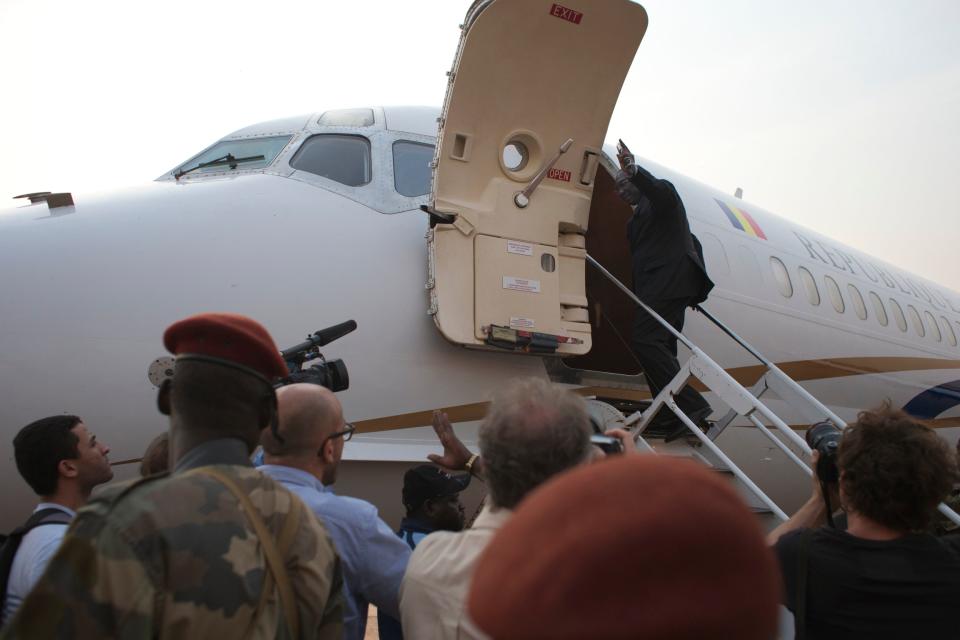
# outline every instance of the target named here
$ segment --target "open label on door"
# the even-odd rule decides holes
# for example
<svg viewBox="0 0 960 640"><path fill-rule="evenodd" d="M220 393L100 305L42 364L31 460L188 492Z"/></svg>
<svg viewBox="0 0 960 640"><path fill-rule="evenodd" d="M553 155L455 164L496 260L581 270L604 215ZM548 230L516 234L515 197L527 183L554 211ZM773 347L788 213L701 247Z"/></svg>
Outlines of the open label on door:
<svg viewBox="0 0 960 640"><path fill-rule="evenodd" d="M564 2L563 6L544 0L479 0L468 11L444 106L436 151L431 209L452 222L437 223L429 236L431 313L440 332L451 342L484 349L489 326L516 326L519 321L541 333L577 339L560 343L556 355L587 354L591 346L585 287L585 244L597 157L624 79L648 24L644 8L626 0Z"/></svg>

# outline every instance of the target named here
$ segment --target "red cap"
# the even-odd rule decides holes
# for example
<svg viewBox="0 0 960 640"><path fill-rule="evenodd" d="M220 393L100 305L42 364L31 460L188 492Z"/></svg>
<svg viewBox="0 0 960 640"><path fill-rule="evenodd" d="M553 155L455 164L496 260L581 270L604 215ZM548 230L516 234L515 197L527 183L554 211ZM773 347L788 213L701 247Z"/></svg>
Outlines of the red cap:
<svg viewBox="0 0 960 640"><path fill-rule="evenodd" d="M632 638L686 640L709 638L768 640L776 631L781 584L775 558L765 542L758 522L726 480L692 462L651 455L625 455L584 466L553 479L525 499L484 551L477 563L466 608L474 625L493 638Z"/></svg>
<svg viewBox="0 0 960 640"><path fill-rule="evenodd" d="M175 355L195 355L211 357L229 361L250 368L270 380L288 375L288 370L272 338L264 327L252 319L238 314L218 313L205 313L192 316L174 323L165 331L163 339L165 347Z"/></svg>

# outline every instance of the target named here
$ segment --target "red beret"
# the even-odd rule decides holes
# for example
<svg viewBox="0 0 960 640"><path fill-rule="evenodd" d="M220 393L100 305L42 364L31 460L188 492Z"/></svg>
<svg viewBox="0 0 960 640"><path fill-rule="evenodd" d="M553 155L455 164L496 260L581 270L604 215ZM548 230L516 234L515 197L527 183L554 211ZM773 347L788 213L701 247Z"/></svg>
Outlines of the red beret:
<svg viewBox="0 0 960 640"><path fill-rule="evenodd" d="M474 625L493 638L631 638L683 640L718 638L769 640L776 632L781 583L776 562L753 515L724 479L692 462L651 455L625 455L584 466L553 479L525 499L479 558L466 607Z"/></svg>
<svg viewBox="0 0 960 640"><path fill-rule="evenodd" d="M252 369L270 380L288 375L288 370L273 340L265 328L257 322L245 316L225 313L205 313L192 316L174 323L165 331L163 339L165 347L174 355L200 355L226 360Z"/></svg>

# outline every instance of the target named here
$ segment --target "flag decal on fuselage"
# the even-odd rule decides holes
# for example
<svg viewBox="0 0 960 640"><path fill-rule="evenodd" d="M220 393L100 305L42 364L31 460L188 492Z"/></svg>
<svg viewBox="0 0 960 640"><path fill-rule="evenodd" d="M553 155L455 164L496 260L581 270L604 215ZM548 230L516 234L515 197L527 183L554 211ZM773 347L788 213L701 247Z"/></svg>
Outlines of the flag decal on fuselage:
<svg viewBox="0 0 960 640"><path fill-rule="evenodd" d="M730 205L720 200L714 199L723 211L732 225L736 228L752 236L766 240L767 238L760 227L749 213L741 208Z"/></svg>

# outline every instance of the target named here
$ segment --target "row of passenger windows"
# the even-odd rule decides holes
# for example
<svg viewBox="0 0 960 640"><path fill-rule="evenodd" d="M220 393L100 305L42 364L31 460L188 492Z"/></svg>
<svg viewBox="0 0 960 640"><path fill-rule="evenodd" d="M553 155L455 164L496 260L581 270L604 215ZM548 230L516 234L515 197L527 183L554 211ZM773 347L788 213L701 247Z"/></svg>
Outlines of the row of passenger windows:
<svg viewBox="0 0 960 640"><path fill-rule="evenodd" d="M371 142L364 136L336 134L317 134L305 140L290 161L291 167L352 187L364 186L372 180ZM270 164L289 141L291 136L277 136L243 140L223 141L182 166L179 171L200 172L222 172L228 169L260 169ZM397 192L403 196L416 197L430 193L432 170L430 166L435 146L411 141L397 141L393 143L394 185ZM230 154L231 160L224 160ZM205 168L201 163L209 163Z"/></svg>
<svg viewBox="0 0 960 640"><path fill-rule="evenodd" d="M918 336L923 337L929 333L938 342L943 342L944 336L951 346L958 346L957 334L949 320L941 315L938 321L930 311L923 311L923 318L913 305L907 304L907 314L894 298L889 298L887 302L895 323L901 332L906 332L908 328L907 315L914 330ZM780 293L786 298L791 298L794 294L794 287L788 269L778 257L770 257L770 264ZM797 272L809 303L814 306L821 305L821 294L813 274L804 267L798 267ZM846 302L840 286L834 278L824 274L823 281L827 297L837 313L845 313ZM860 320L867 320L870 313L864 298L860 291L853 283L846 284L846 292L854 312ZM887 308L879 295L873 291L868 291L867 295L875 318L880 325L886 327L889 323ZM960 323L956 323L959 330Z"/></svg>

